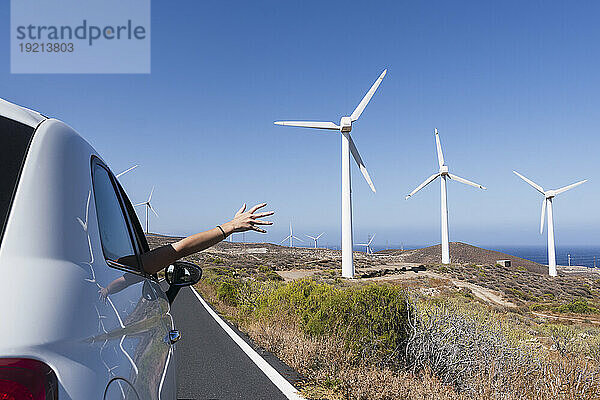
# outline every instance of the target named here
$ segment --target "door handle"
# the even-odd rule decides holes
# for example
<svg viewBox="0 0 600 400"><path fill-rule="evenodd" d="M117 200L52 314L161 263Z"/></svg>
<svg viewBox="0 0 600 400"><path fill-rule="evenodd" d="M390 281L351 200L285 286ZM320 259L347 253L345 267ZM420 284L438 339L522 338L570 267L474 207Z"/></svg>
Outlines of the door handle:
<svg viewBox="0 0 600 400"><path fill-rule="evenodd" d="M168 344L169 342L172 346L174 344L181 339L181 334L179 330L177 330L173 329L175 330L170 330L167 336L168 340Z"/></svg>

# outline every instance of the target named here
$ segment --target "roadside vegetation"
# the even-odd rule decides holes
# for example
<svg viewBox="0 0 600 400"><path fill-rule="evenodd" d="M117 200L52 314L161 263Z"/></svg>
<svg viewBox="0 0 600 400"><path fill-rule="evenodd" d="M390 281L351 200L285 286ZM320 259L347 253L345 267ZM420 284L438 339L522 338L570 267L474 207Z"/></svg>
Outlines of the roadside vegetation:
<svg viewBox="0 0 600 400"><path fill-rule="evenodd" d="M482 304L468 290L440 291L433 295L424 295L418 288L390 283L351 283L326 275L284 283L268 265L240 271L220 266L205 268L205 276L196 287L218 310L245 332L260 346L274 353L306 378L302 391L307 398L316 399L572 399L600 399L600 329L585 324L571 325L545 322L530 315L526 307L509 310ZM590 305L582 300L576 300L568 306L570 312L589 311Z"/></svg>
<svg viewBox="0 0 600 400"><path fill-rule="evenodd" d="M373 256L356 255L357 280L343 280L340 276L339 253L332 250L291 248L265 244L222 243L187 259L204 268L204 277L196 287L219 312L251 337L256 344L272 352L303 376L302 391L307 399L566 399L600 399L600 281L595 274L562 274L557 280L540 273L544 266L512 257L513 267L507 268L493 263L509 256L463 244L451 244L452 254L462 260L475 260L477 264L466 262L444 266L438 265L439 248L434 247L411 251L392 250ZM154 247L176 239L166 237L150 237Z"/></svg>

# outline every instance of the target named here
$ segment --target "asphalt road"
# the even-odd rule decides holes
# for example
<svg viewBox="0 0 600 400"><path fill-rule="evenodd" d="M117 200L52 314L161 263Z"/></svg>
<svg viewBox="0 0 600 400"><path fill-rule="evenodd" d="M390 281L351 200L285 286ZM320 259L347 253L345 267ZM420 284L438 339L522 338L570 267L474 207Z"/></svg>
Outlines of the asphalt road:
<svg viewBox="0 0 600 400"><path fill-rule="evenodd" d="M286 400L283 394L240 348L206 310L189 288L181 289L172 306L171 313L174 317L176 328L181 331L182 336L176 347L176 353L178 381L177 399L213 399L226 400L241 399L264 400ZM264 358L287 378L294 373L272 356L267 354Z"/></svg>

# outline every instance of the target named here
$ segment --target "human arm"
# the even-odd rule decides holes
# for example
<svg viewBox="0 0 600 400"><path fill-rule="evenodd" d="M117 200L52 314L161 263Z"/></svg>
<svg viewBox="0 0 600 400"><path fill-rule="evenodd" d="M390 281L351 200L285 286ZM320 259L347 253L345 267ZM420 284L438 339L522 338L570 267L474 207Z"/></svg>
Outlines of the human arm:
<svg viewBox="0 0 600 400"><path fill-rule="evenodd" d="M162 246L142 255L142 264L145 271L150 274L154 274L164 268L181 258L185 257L210 247L223 240L232 233L252 230L261 233L266 233L266 231L258 226L263 225L272 225L272 221L265 221L260 219L274 214L274 211L264 212L255 212L266 206L266 202L255 206L246 211L246 203L241 207L232 220L220 225L221 229L218 227L192 235L172 244Z"/></svg>

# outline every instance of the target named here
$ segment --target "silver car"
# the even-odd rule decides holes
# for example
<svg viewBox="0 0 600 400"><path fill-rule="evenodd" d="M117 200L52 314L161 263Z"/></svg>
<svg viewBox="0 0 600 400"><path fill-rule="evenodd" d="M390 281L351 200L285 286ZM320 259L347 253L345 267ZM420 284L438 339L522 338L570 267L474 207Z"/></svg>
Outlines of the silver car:
<svg viewBox="0 0 600 400"><path fill-rule="evenodd" d="M179 337L170 314L170 305L179 287L195 283L202 272L191 264L177 263L168 269L171 286L166 293L162 290L157 276L144 273L139 256L148 250L148 244L128 197L107 165L92 147L67 124L0 99L0 253L2 328L0 332L0 399L140 399L176 399L176 385L174 344Z"/></svg>

